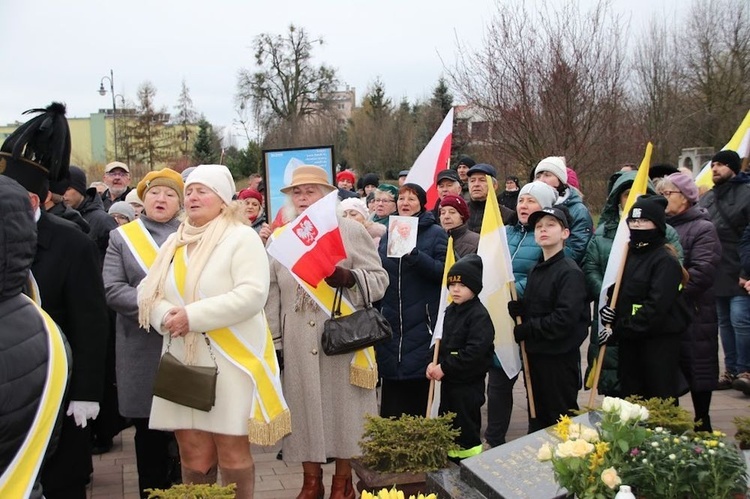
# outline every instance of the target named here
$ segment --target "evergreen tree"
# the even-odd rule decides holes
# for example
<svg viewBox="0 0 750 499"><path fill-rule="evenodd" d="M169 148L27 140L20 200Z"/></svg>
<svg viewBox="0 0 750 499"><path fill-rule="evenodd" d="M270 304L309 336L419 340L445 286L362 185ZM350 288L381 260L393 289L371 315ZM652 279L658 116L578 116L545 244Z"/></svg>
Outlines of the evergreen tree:
<svg viewBox="0 0 750 499"><path fill-rule="evenodd" d="M194 145L193 153L196 164L214 164L218 163L219 155L216 146L217 140L213 127L204 117L198 123L199 130Z"/></svg>
<svg viewBox="0 0 750 499"><path fill-rule="evenodd" d="M193 107L193 102L190 96L188 86L183 78L181 91L178 99L178 103L176 109L175 122L179 127L180 140L182 145L181 148L183 155L187 156L189 153L189 142L191 131L190 127L195 121L196 117L196 113Z"/></svg>
<svg viewBox="0 0 750 499"><path fill-rule="evenodd" d="M225 162L230 171L235 179L246 178L251 174L260 172L261 168L262 154L260 145L254 141L250 141L245 149L238 149L235 147L231 147L226 151Z"/></svg>

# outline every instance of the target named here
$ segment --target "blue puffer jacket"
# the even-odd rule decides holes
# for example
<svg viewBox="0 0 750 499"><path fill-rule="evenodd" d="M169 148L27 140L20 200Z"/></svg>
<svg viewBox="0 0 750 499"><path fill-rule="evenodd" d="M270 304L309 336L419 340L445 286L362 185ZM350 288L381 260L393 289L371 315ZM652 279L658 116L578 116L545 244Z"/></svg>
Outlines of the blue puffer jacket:
<svg viewBox="0 0 750 499"><path fill-rule="evenodd" d="M528 274L532 267L538 263L542 254L542 250L535 241L533 228L518 222L516 225L506 227L506 233L512 262L512 266L517 294L519 300L523 297L526 286Z"/></svg>
<svg viewBox="0 0 750 499"><path fill-rule="evenodd" d="M589 212L584 204L580 195L576 190L568 187L567 196L557 203L563 205L568 209L571 218L570 233L570 237L566 240L564 250L565 255L573 259L580 267L585 255L587 245L592 235L593 229L593 221Z"/></svg>
<svg viewBox="0 0 750 499"><path fill-rule="evenodd" d="M378 250L383 266L388 271L390 282L381 303L382 313L392 327L393 335L390 340L376 346L377 361L379 374L384 378L393 380L424 379L426 367L431 360L430 353L431 331L436 321L438 304L441 290L448 236L429 212L423 212L419 215L417 245L414 252L401 258L387 258L388 233L381 239Z"/></svg>

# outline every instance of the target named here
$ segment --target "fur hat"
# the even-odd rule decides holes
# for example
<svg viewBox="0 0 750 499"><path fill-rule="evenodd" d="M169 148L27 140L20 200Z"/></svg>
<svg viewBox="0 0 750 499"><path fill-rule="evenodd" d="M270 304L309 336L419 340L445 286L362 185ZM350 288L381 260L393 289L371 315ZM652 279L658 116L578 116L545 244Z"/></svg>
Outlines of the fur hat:
<svg viewBox="0 0 750 499"><path fill-rule="evenodd" d="M448 286L453 283L460 283L466 286L477 296L482 290L483 286L482 280L483 268L483 263L481 257L476 254L469 254L456 261L448 272L447 281Z"/></svg>
<svg viewBox="0 0 750 499"><path fill-rule="evenodd" d="M627 217L627 221L641 219L649 220L655 224L657 229L664 235L666 232L666 217L665 212L668 202L665 197L657 195L646 194L637 198L630 210Z"/></svg>
<svg viewBox="0 0 750 499"><path fill-rule="evenodd" d="M427 202L427 196L425 191L422 187L417 184L413 183L404 183L399 190L399 194L407 190L413 191L419 199L421 212L424 210Z"/></svg>
<svg viewBox="0 0 750 499"><path fill-rule="evenodd" d="M118 201L113 203L108 211L110 215L118 214L126 217L129 222L135 220L135 212L132 206L128 202L122 201Z"/></svg>
<svg viewBox="0 0 750 499"><path fill-rule="evenodd" d="M560 156L552 156L541 160L535 168L534 172L534 176L543 171L549 171L559 179L563 183L568 184L568 175L564 157Z"/></svg>
<svg viewBox="0 0 750 499"><path fill-rule="evenodd" d="M469 208L465 200L460 196L450 195L446 195L440 202L440 208L448 206L452 207L458 212L461 217L463 222L466 222L469 218Z"/></svg>
<svg viewBox="0 0 750 499"><path fill-rule="evenodd" d="M730 150L722 150L714 155L711 161L713 163L715 162L723 164L730 168L735 174L739 173L741 165L741 159L737 153L737 152Z"/></svg>
<svg viewBox="0 0 750 499"><path fill-rule="evenodd" d="M179 198L181 204L184 198L184 190L185 186L181 174L169 168L164 168L163 170L151 171L144 176L142 180L137 184L136 193L141 203L149 189L153 187L160 186L168 187L175 191Z"/></svg>
<svg viewBox="0 0 750 499"><path fill-rule="evenodd" d="M310 184L323 186L330 192L337 188L329 183L326 171L317 166L311 165L302 165L297 167L293 170L291 184L280 189L282 193L289 194L296 187Z"/></svg>
<svg viewBox="0 0 750 499"><path fill-rule="evenodd" d="M198 165L194 171L190 173L185 184L185 189L192 184L199 183L208 187L216 193L227 205L231 203L236 190L235 184L232 176L228 168L223 165L209 164L207 165Z"/></svg>
<svg viewBox="0 0 750 499"><path fill-rule="evenodd" d="M356 198L348 198L341 201L340 206L341 211L344 212L348 210L357 210L366 220L369 216L368 210L365 203L362 199L354 197Z"/></svg>
<svg viewBox="0 0 750 499"><path fill-rule="evenodd" d="M665 178L666 180L674 185L687 200L691 204L693 205L697 203L699 199L699 193L697 185L691 176L677 172L679 173L674 173Z"/></svg>
<svg viewBox="0 0 750 499"><path fill-rule="evenodd" d="M548 208L554 206L558 198L558 194L556 190L547 184L541 181L534 181L526 184L520 189L519 198L524 195L529 195L535 198L539 205L543 208Z"/></svg>

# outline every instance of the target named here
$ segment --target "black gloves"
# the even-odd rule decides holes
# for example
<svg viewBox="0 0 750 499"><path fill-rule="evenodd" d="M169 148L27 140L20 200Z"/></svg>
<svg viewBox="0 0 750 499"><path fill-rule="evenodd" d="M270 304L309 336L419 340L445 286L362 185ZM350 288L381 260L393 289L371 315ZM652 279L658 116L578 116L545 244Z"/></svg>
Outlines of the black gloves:
<svg viewBox="0 0 750 499"><path fill-rule="evenodd" d="M515 318L521 317L522 313L523 305L521 300L512 300L508 302L508 311L511 317Z"/></svg>
<svg viewBox="0 0 750 499"><path fill-rule="evenodd" d="M607 305L604 305L599 311L600 318L602 323L605 324L611 325L615 322L616 318L616 311Z"/></svg>
<svg viewBox="0 0 750 499"><path fill-rule="evenodd" d="M516 342L519 343L528 339L531 328L530 324L524 323L514 326L514 337Z"/></svg>
<svg viewBox="0 0 750 499"><path fill-rule="evenodd" d="M356 283L354 276L350 270L342 267L336 266L332 274L324 279L326 283L332 287L344 287L348 288L354 286Z"/></svg>

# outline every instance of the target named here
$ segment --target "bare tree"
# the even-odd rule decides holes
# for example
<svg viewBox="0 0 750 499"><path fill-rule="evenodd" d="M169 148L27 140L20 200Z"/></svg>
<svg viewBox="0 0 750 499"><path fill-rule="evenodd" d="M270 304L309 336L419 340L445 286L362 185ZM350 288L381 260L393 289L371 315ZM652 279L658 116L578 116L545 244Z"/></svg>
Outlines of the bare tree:
<svg viewBox="0 0 750 499"><path fill-rule="evenodd" d="M176 109L175 122L179 127L180 140L182 145L181 149L184 156L188 156L190 151L189 144L191 131L191 127L196 121L197 114L193 106L193 102L190 96L189 89L184 78L183 80L180 94L178 98L178 103Z"/></svg>
<svg viewBox="0 0 750 499"><path fill-rule="evenodd" d="M575 2L556 8L545 2L536 16L516 3L498 4L496 13L486 31L483 46L475 50L458 43L458 60L447 76L458 94L489 126L490 130L483 140L496 153L489 160L508 161L527 169L547 155L564 155L586 184L588 174L611 169L618 155L629 156L634 146L627 122L625 91L626 72L625 47L626 25L613 11L605 0L600 0L589 10L583 12Z"/></svg>
<svg viewBox="0 0 750 499"><path fill-rule="evenodd" d="M283 35L261 34L254 41L256 71L244 69L240 71L238 82L238 104L253 105L264 127L280 127L282 131L295 132L297 128L307 117L322 113L321 97L335 89L337 83L335 70L323 64L314 66L312 52L315 45L323 43L322 39L311 39L305 29L290 25L288 32Z"/></svg>
<svg viewBox="0 0 750 499"><path fill-rule="evenodd" d="M686 127L684 139L692 141L694 145L721 148L730 137L750 107L750 6L746 0L694 0L682 29L679 42L682 68L687 96L685 112Z"/></svg>
<svg viewBox="0 0 750 499"><path fill-rule="evenodd" d="M147 165L149 170L153 170L156 164L168 159L168 154L173 141L178 138L165 133L165 125L169 117L165 107L157 107L155 100L157 91L153 84L147 81L139 86L137 93L138 102L137 107L137 113L134 119L134 125L131 136L134 157Z"/></svg>

